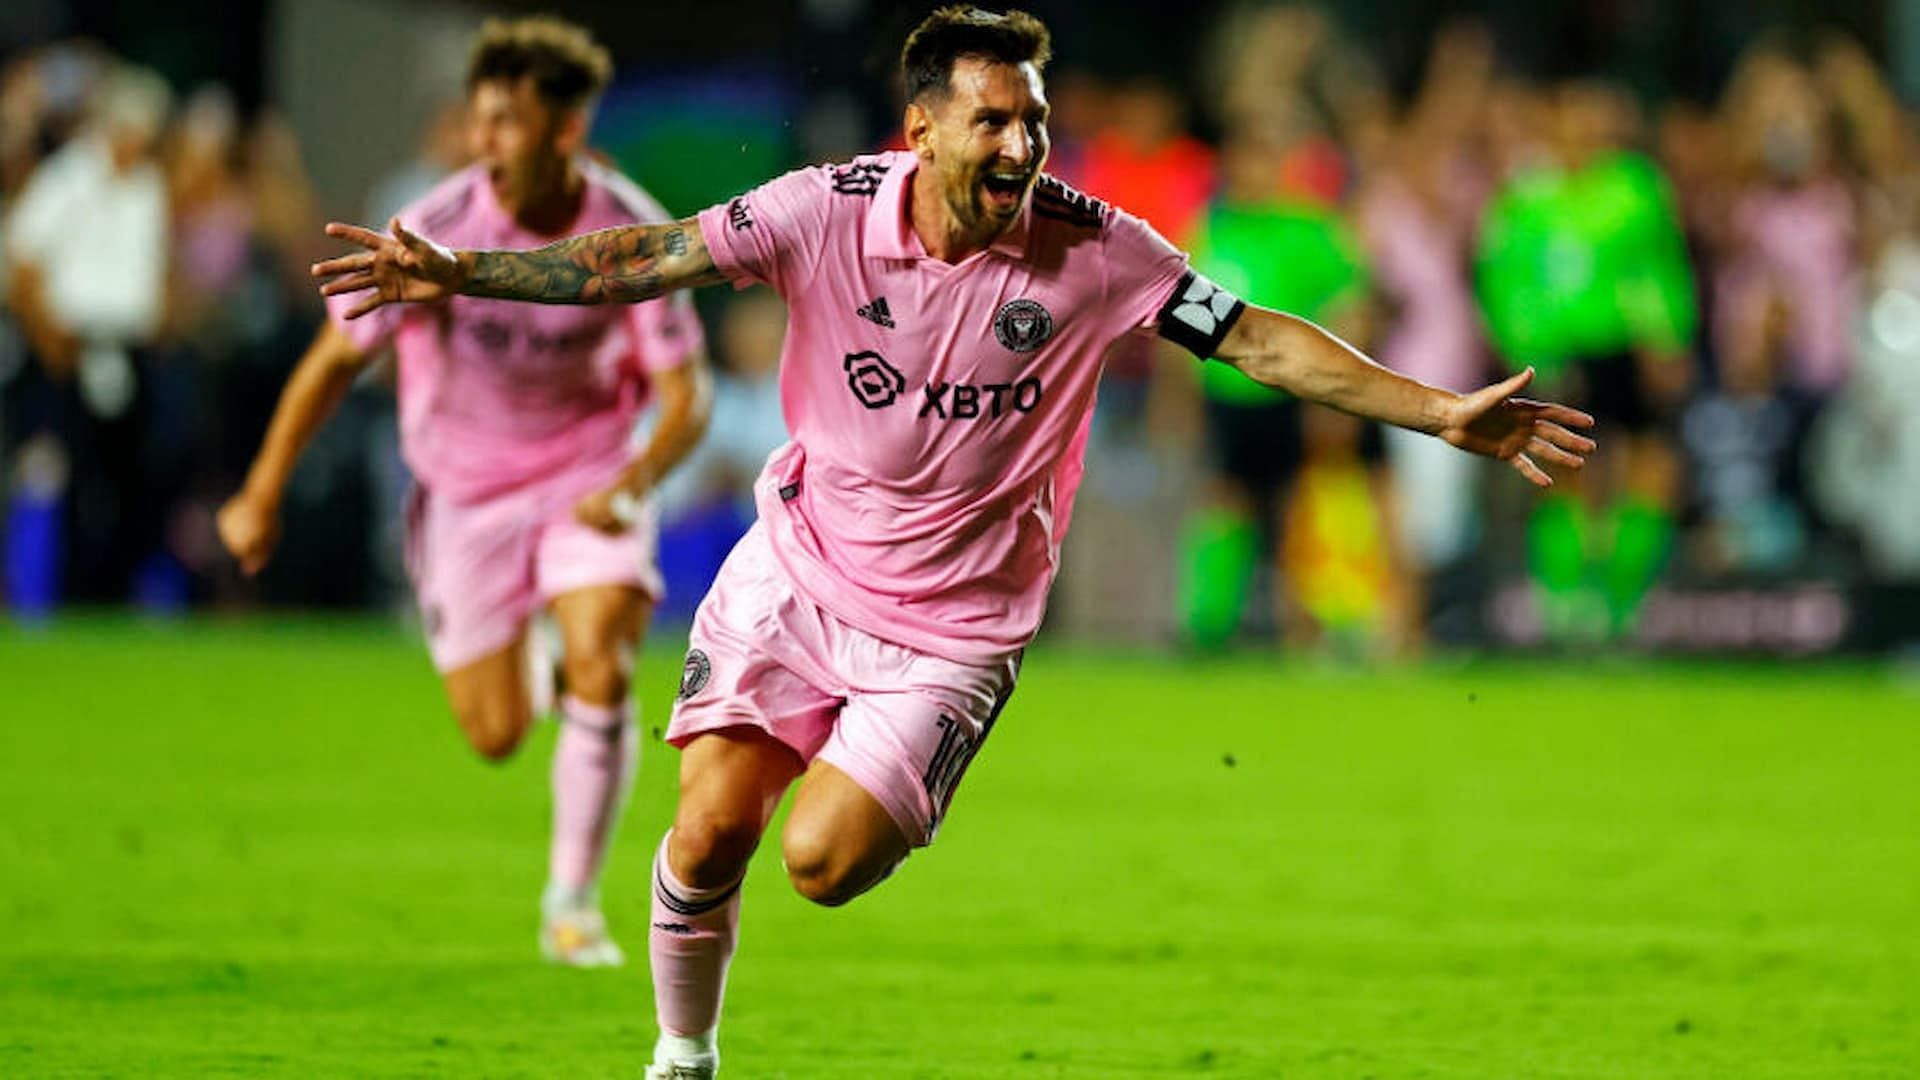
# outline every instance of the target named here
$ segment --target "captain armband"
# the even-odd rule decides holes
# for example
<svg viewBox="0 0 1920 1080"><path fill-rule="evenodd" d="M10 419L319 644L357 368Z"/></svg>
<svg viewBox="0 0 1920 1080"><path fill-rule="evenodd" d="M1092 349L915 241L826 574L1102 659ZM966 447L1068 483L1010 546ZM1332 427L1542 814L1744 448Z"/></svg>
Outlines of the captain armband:
<svg viewBox="0 0 1920 1080"><path fill-rule="evenodd" d="M1200 274L1189 269L1158 313L1158 333L1164 338L1187 349L1203 360L1212 357L1245 310L1245 302Z"/></svg>

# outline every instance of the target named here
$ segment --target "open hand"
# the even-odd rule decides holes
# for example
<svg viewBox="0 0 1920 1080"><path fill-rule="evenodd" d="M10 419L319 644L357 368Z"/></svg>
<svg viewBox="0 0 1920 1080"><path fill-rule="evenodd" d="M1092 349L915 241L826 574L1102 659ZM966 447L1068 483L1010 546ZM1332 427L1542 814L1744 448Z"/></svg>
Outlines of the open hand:
<svg viewBox="0 0 1920 1080"><path fill-rule="evenodd" d="M1549 488L1554 482L1541 466L1542 462L1572 469L1581 468L1597 443L1571 429L1591 429L1595 422L1591 415L1563 405L1514 397L1535 378L1531 367L1503 381L1463 396L1455 401L1437 435L1455 447L1508 462L1532 483Z"/></svg>
<svg viewBox="0 0 1920 1080"><path fill-rule="evenodd" d="M396 217L389 224L390 236L363 227L339 223L327 224L325 234L362 246L367 250L317 263L311 267L311 276L324 281L320 291L325 297L369 290L369 294L344 315L349 319L358 318L388 303L435 301L457 293L466 273L456 253L407 230Z"/></svg>

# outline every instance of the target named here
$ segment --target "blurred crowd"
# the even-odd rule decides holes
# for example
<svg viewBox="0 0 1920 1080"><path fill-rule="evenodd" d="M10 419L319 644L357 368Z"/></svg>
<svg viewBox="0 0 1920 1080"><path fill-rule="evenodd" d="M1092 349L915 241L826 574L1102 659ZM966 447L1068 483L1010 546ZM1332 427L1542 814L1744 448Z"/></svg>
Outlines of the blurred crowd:
<svg viewBox="0 0 1920 1080"><path fill-rule="evenodd" d="M1223 30L1203 69L1212 77L1192 99L1162 81L1055 80L1056 172L1144 216L1194 254L1196 265L1248 299L1320 321L1395 369L1441 387L1466 390L1531 366L1536 394L1575 403L1600 419L1601 454L1542 500L1486 464L1404 431L1379 432L1257 386L1223 366L1116 357L1107 428L1135 413L1152 441L1205 447L1176 569L1180 632L1201 648L1265 631L1300 647L1404 655L1431 637L1483 638L1481 611L1495 579L1525 567L1518 637L1564 643L1633 640L1661 583L1757 586L1812 579L1848 584L1920 577L1920 518L1906 494L1920 484L1920 323L1920 170L1911 118L1861 45L1837 33L1761 40L1747 50L1716 101L1644 100L1596 70L1540 80L1503 71L1495 41L1472 22L1441 30L1412 93L1395 95L1364 49L1315 7L1244 8Z"/></svg>
<svg viewBox="0 0 1920 1080"><path fill-rule="evenodd" d="M1467 22L1440 31L1412 92L1396 92L1366 50L1315 7L1247 6L1224 20L1193 81L1053 71L1053 173L1141 216L1193 253L1197 266L1247 299L1316 319L1407 375L1458 390L1531 366L1535 393L1588 408L1602 423L1600 456L1544 500L1432 440L1365 426L1140 342L1110 356L1093 465L1097 489L1122 506L1142 491L1128 476L1171 469L1184 478L1172 621L1199 648L1270 634L1298 647L1404 655L1452 635L1449 612L1481 606L1495 580L1524 572L1528 619L1550 641L1630 639L1659 582L1920 579L1920 426L1907 419L1920 404L1920 173L1911 118L1865 50L1838 34L1757 42L1714 101L1643 100L1597 71L1541 80L1505 71L1489 34ZM0 71L0 458L7 606L33 612L72 602L370 604L397 597L399 465L388 394L378 367L310 452L288 495L287 546L262 582L244 586L220 557L209 519L246 467L284 380L322 314L304 269L325 244L297 138L270 108L245 116L221 87L180 88L82 42L12 56ZM693 595L752 513L745 486L780 434L774 367L784 320L778 301L750 292L709 309L722 380L710 439L666 492L669 574ZM457 102L422 132L419 153L372 187L364 216L376 222L465 160Z"/></svg>
<svg viewBox="0 0 1920 1080"><path fill-rule="evenodd" d="M0 72L0 250L7 318L0 322L0 438L8 605L36 613L60 603L128 602L165 611L211 596L222 577L209 512L245 469L279 387L321 311L304 271L321 238L298 144L288 126L270 111L243 119L227 91L211 85L181 95L162 78L85 42L73 41L12 58Z"/></svg>

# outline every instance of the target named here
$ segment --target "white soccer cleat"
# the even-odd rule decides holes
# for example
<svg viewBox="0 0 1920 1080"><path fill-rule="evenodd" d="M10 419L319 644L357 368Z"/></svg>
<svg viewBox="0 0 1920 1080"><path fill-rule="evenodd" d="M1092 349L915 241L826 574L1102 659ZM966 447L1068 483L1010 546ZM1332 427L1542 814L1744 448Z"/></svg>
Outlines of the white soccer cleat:
<svg viewBox="0 0 1920 1080"><path fill-rule="evenodd" d="M597 909L584 908L558 912L544 918L539 938L541 953L549 962L574 968L605 968L622 966L625 962L625 953L608 933L604 918Z"/></svg>
<svg viewBox="0 0 1920 1080"><path fill-rule="evenodd" d="M669 1063L656 1063L649 1066L643 1075L643 1080L713 1080L717 1075L717 1061L697 1062L677 1061Z"/></svg>

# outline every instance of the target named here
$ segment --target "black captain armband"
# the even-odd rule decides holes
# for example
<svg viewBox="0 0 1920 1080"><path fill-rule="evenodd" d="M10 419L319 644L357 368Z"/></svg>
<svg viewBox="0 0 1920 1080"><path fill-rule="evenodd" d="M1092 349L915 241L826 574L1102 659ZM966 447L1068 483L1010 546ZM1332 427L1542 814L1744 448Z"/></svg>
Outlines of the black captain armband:
<svg viewBox="0 0 1920 1080"><path fill-rule="evenodd" d="M1159 335L1187 349L1203 360L1212 357L1245 310L1246 303L1199 273L1189 270L1158 313Z"/></svg>

